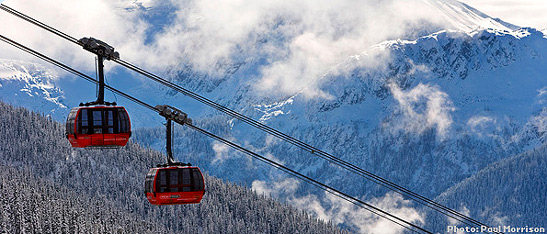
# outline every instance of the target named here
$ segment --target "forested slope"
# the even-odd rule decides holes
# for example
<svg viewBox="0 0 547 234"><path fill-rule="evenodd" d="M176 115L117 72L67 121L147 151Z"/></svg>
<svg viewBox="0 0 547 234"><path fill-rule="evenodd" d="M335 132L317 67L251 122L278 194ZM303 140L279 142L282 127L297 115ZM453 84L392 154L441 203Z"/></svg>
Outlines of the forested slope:
<svg viewBox="0 0 547 234"><path fill-rule="evenodd" d="M470 217L475 217L495 227L500 226L546 228L547 216L545 209L547 202L547 157L547 144L543 146L492 164L438 196L436 200L446 205L469 213ZM431 226L445 227L452 222L436 214L431 214L430 220Z"/></svg>
<svg viewBox="0 0 547 234"><path fill-rule="evenodd" d="M122 209L112 202L107 202L91 197L87 194L79 194L64 187L56 186L50 181L35 178L29 170L19 170L15 168L6 166L0 166L0 202L1 206L0 225L0 233L129 233L139 233L148 232L163 233L167 232L164 226L148 221L144 221L137 215Z"/></svg>
<svg viewBox="0 0 547 234"><path fill-rule="evenodd" d="M63 125L39 114L5 104L0 102L0 165L0 185L2 189L0 203L2 210L0 217L0 233L20 233L23 229L27 233L91 233L93 229L101 233L298 233L341 233L340 229L311 218L305 213L236 185L224 183L219 179L206 175L206 193L201 204L194 205L158 207L150 205L144 196L142 188L145 174L149 167L165 161L164 156L157 152L143 148L130 142L125 148L112 150L92 150L72 149L65 138Z"/></svg>

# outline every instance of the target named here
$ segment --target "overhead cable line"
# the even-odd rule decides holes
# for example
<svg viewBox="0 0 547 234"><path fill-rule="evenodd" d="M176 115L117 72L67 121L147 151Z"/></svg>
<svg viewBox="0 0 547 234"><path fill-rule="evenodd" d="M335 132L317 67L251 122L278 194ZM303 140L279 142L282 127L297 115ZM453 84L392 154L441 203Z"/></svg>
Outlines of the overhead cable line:
<svg viewBox="0 0 547 234"><path fill-rule="evenodd" d="M0 4L0 9L1 9L9 13L25 20L48 31L60 36L74 43L81 45L76 38L72 37L71 36L60 31L37 20L29 16L15 10L3 4Z"/></svg>
<svg viewBox="0 0 547 234"><path fill-rule="evenodd" d="M176 121L174 122L185 125L192 129L224 144L230 147L248 155L299 179L355 205L371 212L376 215L388 220L410 231L417 233L422 233L433 234L433 233L417 225L407 221L392 214L345 193L289 168L283 165L256 153L230 141L216 135L194 125L190 122L181 123ZM98 83L98 81L66 65L27 47L0 34L0 40L1 40L17 48L33 55L62 69L87 80L93 83ZM144 102L112 87L105 84L105 88L106 88L134 102L160 114L161 111Z"/></svg>
<svg viewBox="0 0 547 234"><path fill-rule="evenodd" d="M82 78L90 82L97 84L100 82L78 71L73 69L66 65L48 57L42 54L6 37L0 34L0 40L1 40L17 48L33 55L64 70ZM147 108L153 110L157 110L152 106L148 105L145 103L116 89L110 86L105 84L105 88L109 89L109 90L122 96L134 102Z"/></svg>
<svg viewBox="0 0 547 234"><path fill-rule="evenodd" d="M473 226L484 227L488 227L488 230L494 230L489 226L459 212L442 205L434 201L409 190L373 173L363 169L353 164L338 158L328 153L270 127L215 102L209 99L171 82L121 59L117 58L111 60L153 80L200 102L216 109L232 117L242 121L252 126L276 137L300 148L329 162L339 166L366 179L402 195L458 221ZM70 36L50 26L48 26L28 16L13 9L1 4L0 8L12 14L47 30L78 45L83 46L81 42ZM493 233L502 233L494 231Z"/></svg>

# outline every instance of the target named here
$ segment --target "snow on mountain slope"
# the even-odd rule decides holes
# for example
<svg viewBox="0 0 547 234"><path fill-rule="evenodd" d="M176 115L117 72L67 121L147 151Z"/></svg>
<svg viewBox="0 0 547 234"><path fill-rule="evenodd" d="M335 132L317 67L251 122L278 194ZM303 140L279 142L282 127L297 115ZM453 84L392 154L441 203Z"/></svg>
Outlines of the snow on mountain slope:
<svg viewBox="0 0 547 234"><path fill-rule="evenodd" d="M39 110L46 114L51 116L56 119L63 119L69 109L63 103L64 99L63 92L59 87L56 87L53 81L59 78L55 72L39 64L28 62L0 59L0 98L5 102L15 105L20 105L35 110Z"/></svg>
<svg viewBox="0 0 547 234"><path fill-rule="evenodd" d="M375 58L366 58L368 52L356 56L341 66L354 68L345 75L326 76L320 88L333 97L326 100L317 99L309 100L301 95L294 96L284 102L280 102L274 107L256 106L263 114L261 118L269 125L280 128L328 151L373 170L406 184L419 188L432 195L441 191L448 181L454 182L503 157L526 149L536 147L544 141L545 127L541 124L545 117L545 94L547 69L543 65L547 56L547 44L541 34L532 29L524 29L521 33L528 35L522 38L496 31L481 31L470 35L459 32L441 32L413 41L393 41L382 44L378 49L391 51L391 61L384 67L371 69L365 62ZM414 168L392 174L400 167L398 158L418 161L408 161ZM481 145L473 150L473 144ZM440 182L431 184L427 180ZM449 164L451 169L444 170Z"/></svg>
<svg viewBox="0 0 547 234"><path fill-rule="evenodd" d="M493 18L468 5L455 0L422 0L440 13L442 17L454 27L456 27L451 29L457 29L463 31L471 31L479 29L496 29L502 31L506 31L510 32L519 29L520 27L503 21L497 18Z"/></svg>
<svg viewBox="0 0 547 234"><path fill-rule="evenodd" d="M547 146L543 146L492 164L470 177L452 187L438 196L436 200L450 207L470 211L469 215L490 224L495 227L501 226L541 228L545 228L545 221L547 216L544 210L546 198L547 181L544 179L547 175ZM429 214L434 222L430 222L431 226L442 227L448 226L453 220L448 220L435 214ZM466 226L457 222L457 226Z"/></svg>
<svg viewBox="0 0 547 234"><path fill-rule="evenodd" d="M181 66L169 68L167 74L179 77L192 77L188 79L181 79L177 81L185 87L198 92L227 105L232 104L234 99L243 98L250 93L235 93L230 91L241 85L248 86L256 85L263 74L264 69L276 62L275 55L269 50L278 49L281 54L287 52L284 44L291 43L290 32L281 31L285 27L292 27L295 22L281 20L263 35L258 37L251 32L249 41L241 42L233 52L229 59L220 60L206 71L197 71L186 61L181 62ZM518 27L490 17L460 2L451 0L418 0L410 2L418 9L424 8L428 15L431 14L432 19L408 23L417 25L410 27L409 33L402 33L403 39L415 39L443 29L456 29L468 31L479 29L492 28L500 30L512 30ZM155 26L149 28L146 43L153 43L154 38L160 36L172 27L177 28L176 10L181 6L173 3L146 1L121 1L118 10L123 11L137 12L143 20ZM84 100L70 101L82 97L69 93L68 88L73 93L82 93L88 90L87 86L80 86L70 82L57 82L57 86L65 92L66 99L71 103L66 106L73 106ZM135 126L154 126L151 114L139 112L135 119ZM121 84L142 93L157 92L157 86L146 84L136 87L128 82ZM272 102L269 98L265 97L264 92L259 90L252 98L255 104L262 104ZM152 102L159 102L165 100L165 96L155 97L148 96ZM186 99L167 97L175 102L186 102ZM49 112L51 108L41 108L36 106L40 111ZM203 108L192 108L199 113ZM190 32L181 32L186 36ZM184 75L178 72L184 70ZM5 96L11 96L7 92ZM30 108L33 104L27 104Z"/></svg>

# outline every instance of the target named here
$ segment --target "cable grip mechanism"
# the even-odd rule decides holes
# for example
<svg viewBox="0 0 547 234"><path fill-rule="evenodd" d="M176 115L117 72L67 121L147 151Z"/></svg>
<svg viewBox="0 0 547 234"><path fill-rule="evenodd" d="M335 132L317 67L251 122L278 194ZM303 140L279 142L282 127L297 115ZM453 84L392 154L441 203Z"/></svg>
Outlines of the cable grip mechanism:
<svg viewBox="0 0 547 234"><path fill-rule="evenodd" d="M174 107L167 105L159 105L155 106L155 109L158 110L160 115L164 117L168 120L171 120L182 125L186 124L191 125L192 123L192 119L188 118L188 115L180 110Z"/></svg>
<svg viewBox="0 0 547 234"><path fill-rule="evenodd" d="M115 60L120 59L120 55L119 54L113 47L102 41L94 38L92 37L85 37L80 39L79 38L78 42L84 49L89 51L99 56L101 56L107 59L108 60Z"/></svg>

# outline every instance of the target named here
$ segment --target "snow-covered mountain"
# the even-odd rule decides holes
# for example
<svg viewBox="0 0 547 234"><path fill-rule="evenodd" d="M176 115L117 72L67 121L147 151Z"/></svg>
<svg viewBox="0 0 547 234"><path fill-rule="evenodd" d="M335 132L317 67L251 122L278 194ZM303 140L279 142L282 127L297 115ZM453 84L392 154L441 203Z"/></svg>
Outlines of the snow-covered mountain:
<svg viewBox="0 0 547 234"><path fill-rule="evenodd" d="M498 19L494 19L460 2L449 0L423 0L423 2L441 16L440 20L416 25L407 37L383 41L362 51L355 51L328 68L300 91L288 94L272 90L266 91L256 88L265 66L271 65L266 53L254 53L258 48L271 49L271 44L287 42L274 33L257 36L253 49L242 48L231 60L218 63L207 72L194 69L187 61L181 61L180 65L167 68L165 74L174 82L323 150L430 198L455 190L458 184L501 160L536 149L546 144L547 118L547 39L544 33L531 28L521 28ZM368 199L384 195L387 191L361 178L346 172L281 141L190 100L168 89L146 84L130 91L146 95L147 101L154 104L170 103L185 110L197 125L240 143L249 148L351 194ZM181 160L199 165L212 175L252 186L264 181L269 187L287 178L275 169L264 166L184 128L179 128L175 135L176 153ZM143 111L130 111L132 119L138 126L152 127L135 131L134 138L137 142L163 150L164 129L149 119L154 118ZM293 194L278 195L282 198L321 193L300 184ZM496 209L502 217L513 217L515 209ZM147 15L160 23L168 14L156 15L151 12ZM319 90L323 95L310 97L305 89ZM30 99L16 99L19 106L37 101ZM448 205L460 198L447 195ZM36 110L49 112L49 108L35 106ZM6 91L19 92L23 88L11 88ZM526 214L536 220L543 217ZM327 210L330 206L323 201ZM518 219L519 224L527 221Z"/></svg>
<svg viewBox="0 0 547 234"><path fill-rule="evenodd" d="M543 75L547 72L544 66L547 49L543 34L533 29L523 29L515 32L506 33L495 30L482 30L471 33L444 31L412 41L388 41L357 55L338 65L346 70L342 76L337 73L322 78L320 88L331 96L326 99L309 99L299 93L274 103L255 104L256 99L249 86L220 85L210 93L226 93L229 106L242 110L271 126L352 162L415 188L429 195L435 195L492 162L513 154L537 147L545 142L545 89L547 82ZM268 145L269 152L286 163L305 168L331 180L337 177L324 171L322 160L309 164L310 157L280 143L253 131L236 121L232 121L233 138L260 146ZM377 50L388 51L390 55L385 65L370 68L366 62L378 59L373 56ZM401 159L412 165L400 165ZM405 169L404 174L397 169ZM295 157L287 155L302 155Z"/></svg>
<svg viewBox="0 0 547 234"><path fill-rule="evenodd" d="M1 79L10 81L9 85L5 84L2 89L4 100L10 103L19 104L47 113L56 107L48 105L36 105L34 99L41 97L40 103L57 103L62 110L52 116L61 121L71 108L67 108L94 97L82 97L82 93L91 94L89 85L75 84L72 77L68 82L65 77L72 76L63 72L59 74L43 66L26 62L31 71L27 71L25 67L13 64L22 64L22 61L13 61L4 59L0 65L2 70ZM250 87L260 73L261 69L268 64L264 62L263 54L235 54L231 61L217 63L215 67L211 68L215 72L206 72L193 70L192 66L184 61L178 66L166 68L165 75L175 80L185 87L205 95L226 105L230 105L237 96L232 90L238 89L243 90ZM404 34L402 39L416 39L443 30L450 29L468 32L490 28L509 33L520 28L519 27L487 15L467 5L454 0L419 0L412 2L425 8L427 12L439 17L430 21L421 22L412 28L411 32ZM150 29L149 41L154 35L161 32L162 28L171 23L176 6L166 2L152 4L147 1L121 1L120 10L139 12L143 19L157 26ZM174 93L169 89L145 83L140 87L134 85L142 82L127 80L116 85L121 86L126 86L138 93L149 93L155 95L146 95L149 102L160 103L166 100L173 103L187 103L188 99L177 97L173 97ZM134 126L144 126L149 127L157 125L151 120L155 117L153 113L144 113L135 110ZM34 98L12 100L6 97L14 96L18 90L25 90L25 86L43 89L53 88L61 93L56 93L52 91L27 92L27 96ZM257 47L267 50L271 43L279 43L279 35L274 34L256 38ZM257 94L246 92L246 96L255 96L249 103L263 105L273 101L262 94ZM14 79L12 78L34 72L37 80L40 76L38 72L48 74L42 78L52 75L51 79L43 79L35 81L27 79ZM190 104L195 115L201 115L203 107ZM119 75L120 70L114 70L114 76ZM107 67L113 65L106 63ZM127 104L122 99L121 103ZM125 73L121 76L129 76ZM243 95L240 90L239 96ZM132 106L131 102L126 105Z"/></svg>
<svg viewBox="0 0 547 234"><path fill-rule="evenodd" d="M463 31L470 31L482 29L495 29L508 32L517 30L521 27L505 22L498 18L493 18L468 5L455 0L422 0L427 4L437 11L443 18L446 21L455 29Z"/></svg>
<svg viewBox="0 0 547 234"><path fill-rule="evenodd" d="M298 95L278 104L274 108L262 109L265 113L262 117L270 125L276 127L348 160L400 184L404 184L424 195L433 196L491 163L503 158L545 144L545 128L544 123L546 115L544 90L547 85L543 58L547 55L544 38L534 30L523 30L531 36L524 38L517 38L510 35L500 35L496 32L482 31L472 36L462 33L443 32L411 42L398 41L388 42L375 49L390 50L393 59L386 66L379 69L371 69L360 63L367 62L364 54L355 57L344 66L355 67L348 75L328 77L321 87L334 97L330 100L309 101ZM341 173L338 179L317 164L317 175L338 184L348 178ZM529 44L544 45L530 48ZM350 184L347 189L360 187ZM365 187L361 190L366 193L371 191Z"/></svg>
<svg viewBox="0 0 547 234"><path fill-rule="evenodd" d="M227 79L216 86L200 86L199 82L187 76L178 77L184 80L192 80L198 87L209 87L207 92L216 97L222 103L259 119L268 125L421 194L432 198L499 160L545 145L547 109L545 105L547 42L542 33L534 29L526 28L514 31L504 31L489 29L468 32L456 31L442 31L411 41L399 40L387 41L349 58L328 74L316 81L320 89L330 96L323 99L309 99L301 92L284 99L268 102L254 94L251 85ZM201 124L264 154L350 193L366 197L376 197L388 192L363 179L340 170L325 162L236 121L221 117L212 111L211 117ZM186 160L199 162L210 171L230 180L241 181L250 186L260 180L269 181L280 179L275 169L263 168L256 170L260 166L213 143L215 151L207 150L208 143L189 133L183 133L175 140L180 143L179 150ZM505 224L511 224L514 210L501 209L499 214L508 217ZM387 61L379 66L368 65L378 60ZM536 222L538 217L531 214L527 215ZM300 196L310 191L302 188ZM186 149L189 145L195 149ZM519 224L527 221L519 220Z"/></svg>
<svg viewBox="0 0 547 234"><path fill-rule="evenodd" d="M60 88L55 86L54 81L60 77L53 71L37 63L0 59L0 99L5 102L26 107L31 109L40 111L51 116L56 119L62 119L69 110L63 103L64 99L63 92Z"/></svg>

